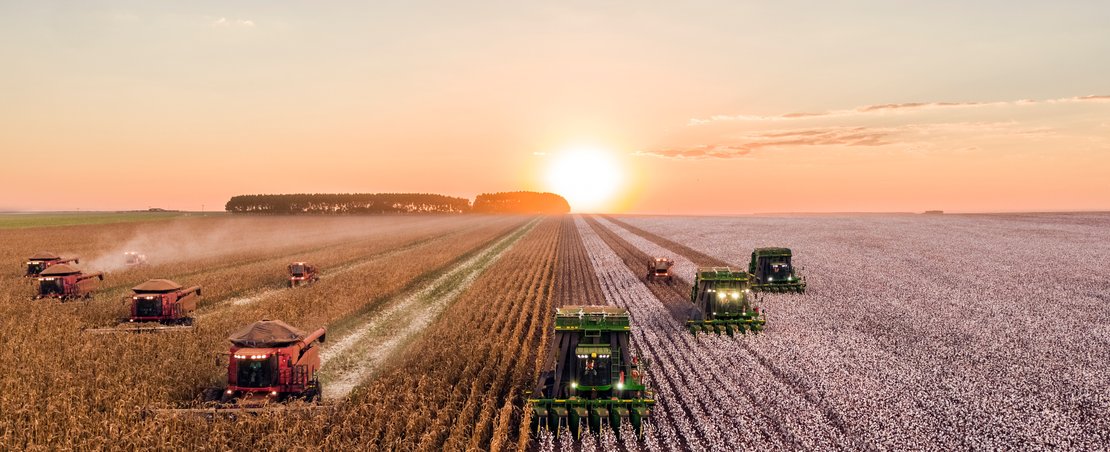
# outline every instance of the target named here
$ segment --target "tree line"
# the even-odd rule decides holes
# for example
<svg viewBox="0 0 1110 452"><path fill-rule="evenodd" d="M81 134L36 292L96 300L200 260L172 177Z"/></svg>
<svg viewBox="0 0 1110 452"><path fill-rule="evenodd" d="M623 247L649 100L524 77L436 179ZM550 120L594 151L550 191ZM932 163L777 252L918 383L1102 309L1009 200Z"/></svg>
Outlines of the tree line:
<svg viewBox="0 0 1110 452"><path fill-rule="evenodd" d="M569 212L570 207L566 200L557 194L519 191L521 192L487 193L479 195L473 203L465 198L426 193L296 194L235 195L225 204L225 210L232 213L283 214L376 214L399 213L533 213L556 214Z"/></svg>

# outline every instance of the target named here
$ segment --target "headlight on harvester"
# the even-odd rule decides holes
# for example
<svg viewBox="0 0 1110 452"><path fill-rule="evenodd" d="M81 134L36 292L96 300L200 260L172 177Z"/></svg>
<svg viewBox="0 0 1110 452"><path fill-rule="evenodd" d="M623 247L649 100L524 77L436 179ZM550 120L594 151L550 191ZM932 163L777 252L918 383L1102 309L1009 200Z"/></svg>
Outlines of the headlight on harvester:
<svg viewBox="0 0 1110 452"><path fill-rule="evenodd" d="M576 389L578 385L577 382L571 382L571 387L572 389Z"/></svg>
<svg viewBox="0 0 1110 452"><path fill-rule="evenodd" d="M737 300L739 297L739 293L737 292L733 292L731 295L732 299Z"/></svg>

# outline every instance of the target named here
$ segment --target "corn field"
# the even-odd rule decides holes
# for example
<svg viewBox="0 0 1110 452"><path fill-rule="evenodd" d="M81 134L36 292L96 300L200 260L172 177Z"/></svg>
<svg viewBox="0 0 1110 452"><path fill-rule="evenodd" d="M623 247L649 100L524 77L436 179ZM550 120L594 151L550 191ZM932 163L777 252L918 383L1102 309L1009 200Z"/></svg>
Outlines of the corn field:
<svg viewBox="0 0 1110 452"><path fill-rule="evenodd" d="M0 450L108 449L471 450L988 450L1007 449L1098 450L1110 443L1110 338L1110 215L1093 214L767 217L509 216L222 217L150 222L0 230L0 262L11 263L0 274L0 388ZM575 440L569 435L531 435L526 400L540 373L552 368L553 309L576 304L616 305L631 312L633 349L649 363L646 380L656 402L645 436L605 431ZM322 377L326 389L323 409L277 411L233 417L176 414L172 409L196 406L203 390L224 384L227 370L215 359L228 349L228 333L259 319L280 319L304 329L329 328ZM763 333L733 338L690 334L685 327L693 269L700 266L746 267L752 249L761 246L790 246L808 284L805 295L763 294L759 300L769 319ZM122 300L133 286L156 277L204 288L191 332L91 335L85 329L111 327L128 311ZM90 301L31 301L32 283L21 277L20 262L42 250L81 257L80 268L108 273ZM305 288L286 289L286 263L310 261L321 269L321 281ZM674 258L675 284L647 283L643 266L654 255ZM125 250L147 253L149 265L127 268L120 258Z"/></svg>

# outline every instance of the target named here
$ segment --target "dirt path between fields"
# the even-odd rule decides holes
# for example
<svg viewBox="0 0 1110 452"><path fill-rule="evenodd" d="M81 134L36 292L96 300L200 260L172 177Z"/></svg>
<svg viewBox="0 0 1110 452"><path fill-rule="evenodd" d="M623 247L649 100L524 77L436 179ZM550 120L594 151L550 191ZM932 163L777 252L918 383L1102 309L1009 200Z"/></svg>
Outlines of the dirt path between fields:
<svg viewBox="0 0 1110 452"><path fill-rule="evenodd" d="M538 223L539 219L531 221L513 233L499 240L457 266L449 270L409 295L396 297L385 304L383 309L369 314L361 325L352 330L337 341L326 345L321 354L322 369L321 374L325 399L337 399L345 397L364 381L378 371L384 362L424 329L430 323L487 268L499 258Z"/></svg>

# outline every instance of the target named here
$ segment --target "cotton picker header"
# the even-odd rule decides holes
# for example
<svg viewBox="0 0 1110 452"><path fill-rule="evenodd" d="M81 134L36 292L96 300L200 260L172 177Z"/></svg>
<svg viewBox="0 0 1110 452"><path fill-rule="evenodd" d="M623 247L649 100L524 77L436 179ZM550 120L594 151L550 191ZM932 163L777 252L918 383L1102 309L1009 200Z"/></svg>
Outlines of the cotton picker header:
<svg viewBox="0 0 1110 452"><path fill-rule="evenodd" d="M754 296L752 292L748 273L731 267L702 267L697 269L694 283L691 292L692 309L690 319L686 321L688 329L694 333L707 332L732 334L761 331L765 323L765 317L754 303Z"/></svg>
<svg viewBox="0 0 1110 452"><path fill-rule="evenodd" d="M552 346L556 361L554 370L544 372L528 402L532 410L532 428L534 432L554 430L557 435L567 428L577 439L586 428L597 433L603 428L612 428L618 436L622 425L629 424L638 435L642 435L655 402L643 383L643 365L632 353L629 342L631 328L628 313L625 309L608 306L566 306L557 309L554 335Z"/></svg>

